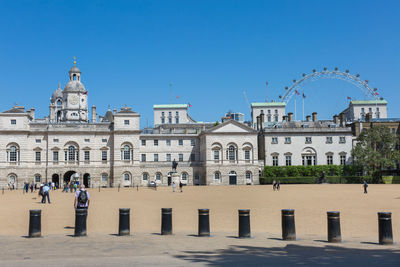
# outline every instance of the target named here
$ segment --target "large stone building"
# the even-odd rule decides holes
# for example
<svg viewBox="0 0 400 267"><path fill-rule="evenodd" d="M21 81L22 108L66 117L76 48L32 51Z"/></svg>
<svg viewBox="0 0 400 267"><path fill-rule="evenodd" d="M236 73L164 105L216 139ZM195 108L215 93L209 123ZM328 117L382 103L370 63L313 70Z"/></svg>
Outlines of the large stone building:
<svg viewBox="0 0 400 267"><path fill-rule="evenodd" d="M51 96L49 116L41 119L35 118L35 110L16 106L0 114L0 186L5 186L9 183L19 187L25 182L38 182L53 181L59 185L69 181L75 177L88 186L126 186L147 185L151 181L155 181L160 185L168 185L179 180L188 185L221 184L258 184L257 131L233 120L228 120L217 126L212 123L198 123L187 114L187 105L154 105L154 128L140 130L140 115L127 107L112 111L108 110L104 116L97 117L95 105L91 109L92 115L90 120L87 93L81 79L81 71L74 65L69 72L69 80L64 89L57 88ZM171 167L173 159L178 162L177 173L171 173Z"/></svg>
<svg viewBox="0 0 400 267"><path fill-rule="evenodd" d="M82 82L81 71L74 65L69 72L69 81L62 90L60 86L53 92L50 102L49 116L44 118L35 118L35 109L26 110L22 107L15 106L11 109L0 113L0 186L5 187L9 183L21 188L24 182L39 182L54 181L58 186L75 178L88 186L146 186L153 180L159 185L169 185L173 182L181 181L187 185L258 184L260 174L264 166L344 164L351 163L351 151L355 138L362 127L365 112L375 112L375 120L387 120L386 101L351 101L349 108L331 120L319 120L315 112L304 121L293 121L293 113L286 114L286 102L253 103L251 107L252 121L248 123L243 122L243 113L228 113L222 119L222 124L197 122L189 116L187 104L154 105L154 127L140 129L140 115L127 106L123 107L119 110L108 110L104 116L97 116L95 105L91 107L91 116L89 116L88 99L87 92ZM176 172L172 172L172 164L174 160L179 163Z"/></svg>

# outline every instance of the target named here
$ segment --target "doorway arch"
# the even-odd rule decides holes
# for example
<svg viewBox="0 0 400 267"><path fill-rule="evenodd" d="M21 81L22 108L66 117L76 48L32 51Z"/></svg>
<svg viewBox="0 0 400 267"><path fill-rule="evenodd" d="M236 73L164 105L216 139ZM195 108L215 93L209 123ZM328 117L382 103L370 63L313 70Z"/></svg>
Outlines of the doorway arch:
<svg viewBox="0 0 400 267"><path fill-rule="evenodd" d="M87 189L88 188L90 187L90 175L89 173L85 173L83 176L83 183Z"/></svg>
<svg viewBox="0 0 400 267"><path fill-rule="evenodd" d="M52 182L54 182L56 188L59 188L59 181L60 183L59 179L59 175L57 174L53 174L52 177Z"/></svg>
<svg viewBox="0 0 400 267"><path fill-rule="evenodd" d="M229 174L229 185L236 185L237 183L237 175L235 171L231 171Z"/></svg>
<svg viewBox="0 0 400 267"><path fill-rule="evenodd" d="M65 173L64 176L64 182L69 183L72 179L72 175L76 173L75 171L69 171Z"/></svg>

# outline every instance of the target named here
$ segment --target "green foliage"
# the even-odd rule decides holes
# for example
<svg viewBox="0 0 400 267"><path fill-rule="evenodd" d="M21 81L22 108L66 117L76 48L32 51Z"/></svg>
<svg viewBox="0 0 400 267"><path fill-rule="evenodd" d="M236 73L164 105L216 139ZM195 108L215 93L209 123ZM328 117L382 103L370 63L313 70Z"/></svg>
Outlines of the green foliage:
<svg viewBox="0 0 400 267"><path fill-rule="evenodd" d="M273 180L277 181L279 180L281 184L312 184L317 183L317 181L316 177L308 176L310 177L305 177L299 176L301 177L260 177L260 184L272 184ZM374 181L373 177L355 176L328 176L327 178L326 176L327 183L336 184L362 184L364 180L368 183L374 183Z"/></svg>
<svg viewBox="0 0 400 267"><path fill-rule="evenodd" d="M310 165L308 166L265 166L264 171L264 177L298 177L300 176L305 177L320 177L323 173L327 176L355 175L356 174L354 170L343 165Z"/></svg>
<svg viewBox="0 0 400 267"><path fill-rule="evenodd" d="M384 184L400 184L400 176L382 176L382 180Z"/></svg>
<svg viewBox="0 0 400 267"><path fill-rule="evenodd" d="M395 167L395 162L400 159L400 155L398 149L395 148L399 143L399 138L391 133L389 128L382 126L378 126L362 131L357 139L357 144L352 150L352 155L355 164L365 170L368 175L374 177L375 180L381 180L381 171L388 168Z"/></svg>
<svg viewBox="0 0 400 267"><path fill-rule="evenodd" d="M213 126L218 126L220 123L217 121L216 121Z"/></svg>

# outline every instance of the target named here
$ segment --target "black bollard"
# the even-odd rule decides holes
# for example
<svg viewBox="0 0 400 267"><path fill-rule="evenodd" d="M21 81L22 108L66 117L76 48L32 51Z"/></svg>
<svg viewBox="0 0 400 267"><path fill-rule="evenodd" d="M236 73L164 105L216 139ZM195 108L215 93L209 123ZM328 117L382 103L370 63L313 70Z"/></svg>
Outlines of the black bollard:
<svg viewBox="0 0 400 267"><path fill-rule="evenodd" d="M238 210L239 220L239 238L249 238L251 237L250 226L250 210L248 209L240 209Z"/></svg>
<svg viewBox="0 0 400 267"><path fill-rule="evenodd" d="M172 235L172 208L162 208L162 215L161 234L163 235Z"/></svg>
<svg viewBox="0 0 400 267"><path fill-rule="evenodd" d="M75 231L74 236L78 237L79 236L86 236L87 234L86 225L87 213L87 209L76 209L75 224Z"/></svg>
<svg viewBox="0 0 400 267"><path fill-rule="evenodd" d="M338 211L329 211L327 212L328 228L328 242L332 243L336 243L341 242L341 237L340 218L340 212Z"/></svg>
<svg viewBox="0 0 400 267"><path fill-rule="evenodd" d="M120 192L120 183L118 186L118 192Z"/></svg>
<svg viewBox="0 0 400 267"><path fill-rule="evenodd" d="M138 192L138 187L139 189L138 185L136 187Z"/></svg>
<svg viewBox="0 0 400 267"><path fill-rule="evenodd" d="M130 235L130 209L128 208L120 208L119 211L119 234L120 236L125 235Z"/></svg>
<svg viewBox="0 0 400 267"><path fill-rule="evenodd" d="M99 186L99 193L100 191L100 184Z"/></svg>
<svg viewBox="0 0 400 267"><path fill-rule="evenodd" d="M4 196L4 186L2 189L2 193Z"/></svg>
<svg viewBox="0 0 400 267"><path fill-rule="evenodd" d="M198 209L198 236L202 237L203 236L210 236L209 214L209 209Z"/></svg>
<svg viewBox="0 0 400 267"><path fill-rule="evenodd" d="M29 237L40 237L41 235L41 210L30 210L29 230Z"/></svg>
<svg viewBox="0 0 400 267"><path fill-rule="evenodd" d="M379 234L379 244L384 245L389 245L393 244L392 225L391 216L391 212L378 212L378 216Z"/></svg>
<svg viewBox="0 0 400 267"><path fill-rule="evenodd" d="M294 214L294 210L292 209L282 209L282 239L285 240L296 240L295 221Z"/></svg>

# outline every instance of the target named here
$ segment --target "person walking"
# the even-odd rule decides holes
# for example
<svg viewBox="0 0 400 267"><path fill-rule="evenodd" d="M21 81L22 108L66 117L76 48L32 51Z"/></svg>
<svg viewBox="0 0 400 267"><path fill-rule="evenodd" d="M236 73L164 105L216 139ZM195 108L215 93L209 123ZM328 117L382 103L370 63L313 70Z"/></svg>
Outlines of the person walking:
<svg viewBox="0 0 400 267"><path fill-rule="evenodd" d="M33 181L30 185L30 189L31 193L33 193L34 185Z"/></svg>
<svg viewBox="0 0 400 267"><path fill-rule="evenodd" d="M175 189L176 185L174 181L172 184L173 193L174 191L175 193Z"/></svg>
<svg viewBox="0 0 400 267"><path fill-rule="evenodd" d="M364 194L367 194L367 189L368 185L366 181L364 180L363 186L364 190Z"/></svg>
<svg viewBox="0 0 400 267"><path fill-rule="evenodd" d="M181 180L179 184L180 192L183 192L183 185Z"/></svg>
<svg viewBox="0 0 400 267"><path fill-rule="evenodd" d="M276 186L276 188L279 192L280 188L280 180L278 180Z"/></svg>
<svg viewBox="0 0 400 267"><path fill-rule="evenodd" d="M86 187L82 184L75 194L74 205L75 209L88 209L90 202L90 195L85 188Z"/></svg>
<svg viewBox="0 0 400 267"><path fill-rule="evenodd" d="M49 184L45 184L43 187L43 190L42 188L43 192L42 203L45 204L46 202L46 198L47 196L47 200L50 205L51 202L50 201L49 194L50 188Z"/></svg>
<svg viewBox="0 0 400 267"><path fill-rule="evenodd" d="M277 190L276 189L276 182L274 179L272 183L273 187L273 191Z"/></svg>

